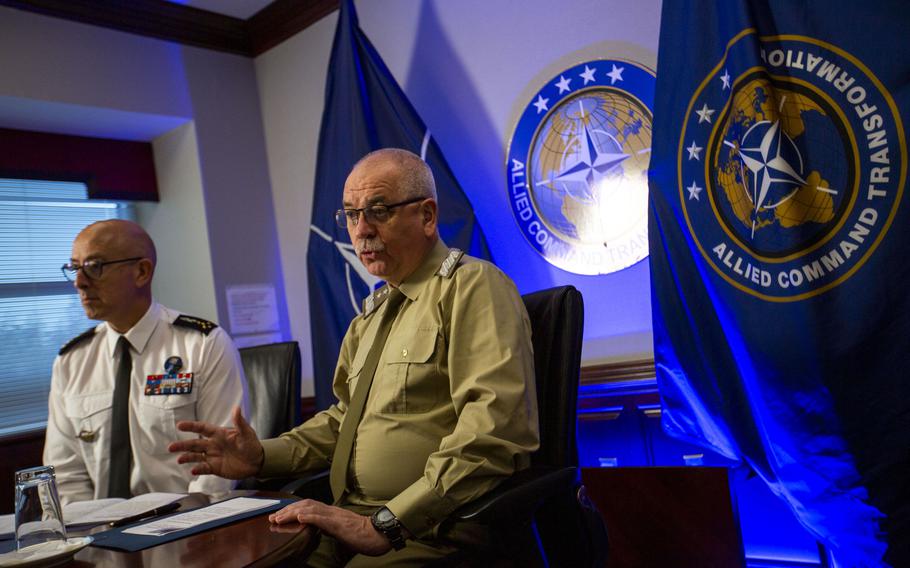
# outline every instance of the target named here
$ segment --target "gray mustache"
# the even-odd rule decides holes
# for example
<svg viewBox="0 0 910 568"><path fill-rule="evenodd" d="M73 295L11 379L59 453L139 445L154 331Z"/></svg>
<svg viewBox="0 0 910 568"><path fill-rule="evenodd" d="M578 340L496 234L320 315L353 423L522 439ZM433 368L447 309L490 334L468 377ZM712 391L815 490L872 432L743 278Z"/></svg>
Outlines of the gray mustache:
<svg viewBox="0 0 910 568"><path fill-rule="evenodd" d="M355 250L358 255L365 252L381 252L385 250L385 246L383 242L377 238L361 241L355 244Z"/></svg>

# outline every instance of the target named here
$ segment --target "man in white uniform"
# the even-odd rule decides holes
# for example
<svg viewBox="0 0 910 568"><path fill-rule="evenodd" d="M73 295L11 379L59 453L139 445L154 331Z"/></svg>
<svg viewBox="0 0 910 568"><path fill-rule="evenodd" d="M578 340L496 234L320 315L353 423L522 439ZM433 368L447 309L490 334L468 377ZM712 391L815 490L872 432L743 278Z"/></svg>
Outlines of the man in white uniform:
<svg viewBox="0 0 910 568"><path fill-rule="evenodd" d="M171 310L152 300L151 287L156 261L155 247L149 235L137 224L119 219L90 224L74 239L71 261L62 267L65 275L74 282L88 318L104 321L66 344L54 362L43 463L55 466L61 499L64 503L109 497L127 497L153 491L213 493L230 489L233 482L214 476L193 477L188 466L178 464L168 455L167 446L176 437L192 437L176 431L177 420L202 420L230 426L232 407L247 407L246 385L238 353L228 335L215 324Z"/></svg>

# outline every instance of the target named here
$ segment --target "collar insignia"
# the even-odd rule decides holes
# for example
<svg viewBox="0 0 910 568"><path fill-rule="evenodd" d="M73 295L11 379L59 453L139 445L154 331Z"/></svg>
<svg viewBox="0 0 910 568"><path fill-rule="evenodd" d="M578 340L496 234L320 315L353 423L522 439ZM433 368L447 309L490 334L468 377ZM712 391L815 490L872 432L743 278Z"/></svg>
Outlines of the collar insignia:
<svg viewBox="0 0 910 568"><path fill-rule="evenodd" d="M437 273L444 278L450 278L457 267L459 262L464 255L464 251L456 248L452 248L447 256L443 261Z"/></svg>
<svg viewBox="0 0 910 568"><path fill-rule="evenodd" d="M386 284L365 298L363 302L363 316L366 317L376 310L388 297L390 292L390 288L388 284Z"/></svg>
<svg viewBox="0 0 910 568"><path fill-rule="evenodd" d="M218 327L215 323L196 317L185 315L181 315L173 321L173 325L194 329L207 335L214 329Z"/></svg>

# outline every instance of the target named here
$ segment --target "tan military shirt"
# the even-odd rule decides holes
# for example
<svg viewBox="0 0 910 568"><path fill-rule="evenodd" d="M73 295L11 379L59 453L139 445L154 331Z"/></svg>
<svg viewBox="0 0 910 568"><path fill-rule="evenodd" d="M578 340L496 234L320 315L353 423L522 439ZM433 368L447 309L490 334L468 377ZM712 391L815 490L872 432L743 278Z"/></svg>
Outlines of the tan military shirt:
<svg viewBox="0 0 910 568"><path fill-rule="evenodd" d="M406 297L392 326L376 372L356 438L349 471L349 504L386 505L415 536L424 536L457 507L484 494L515 471L527 467L529 454L539 446L538 425L529 319L514 284L495 265L466 256L445 276L438 273L450 250L439 241L422 265L399 287ZM342 421L386 305L380 303L371 311L366 301L364 314L354 319L342 343L333 388L339 402L280 438L263 441L265 456L262 476L284 475L328 466Z"/></svg>

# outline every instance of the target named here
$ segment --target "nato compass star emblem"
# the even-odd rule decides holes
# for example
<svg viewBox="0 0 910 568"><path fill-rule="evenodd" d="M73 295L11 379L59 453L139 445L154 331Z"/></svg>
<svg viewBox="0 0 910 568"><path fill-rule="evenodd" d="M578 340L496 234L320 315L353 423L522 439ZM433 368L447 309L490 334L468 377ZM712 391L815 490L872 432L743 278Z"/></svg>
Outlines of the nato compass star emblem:
<svg viewBox="0 0 910 568"><path fill-rule="evenodd" d="M752 125L743 136L743 146L737 147L726 139L724 143L733 147L738 151L738 156L744 167L751 175L751 192L747 193L752 202L752 237L754 238L756 221L761 211L777 208L796 195L799 189L810 184L801 175L803 169L802 158L795 143L782 129L779 121L759 121ZM815 185L813 189L836 195L837 191L820 185ZM747 177L743 176L745 181L750 181Z"/></svg>
<svg viewBox="0 0 910 568"><path fill-rule="evenodd" d="M547 180L540 180L540 183L548 184L551 189L558 183L565 192L569 193L578 188L585 189L580 199L595 198L591 189L599 186L629 155L623 152L620 142L608 132L601 130L595 132L606 140L601 144L594 143L596 139L586 122L582 121L581 135L571 140L570 146L573 150L566 156L564 167L556 176L551 175ZM577 116L584 118L585 110L580 100Z"/></svg>
<svg viewBox="0 0 910 568"><path fill-rule="evenodd" d="M679 205L689 232L703 259L720 277L736 289L766 301L787 302L811 298L850 279L876 250L897 210L906 176L906 137L892 96L861 62L838 47L804 36L759 37L752 28L738 33L725 53L698 83L691 96L680 134L677 159Z"/></svg>
<svg viewBox="0 0 910 568"><path fill-rule="evenodd" d="M628 61L594 60L568 68L544 84L534 95L519 119L509 148L507 178L511 205L519 228L529 244L554 266L579 274L605 274L631 266L647 256L647 167L650 156L654 74L645 67Z"/></svg>

